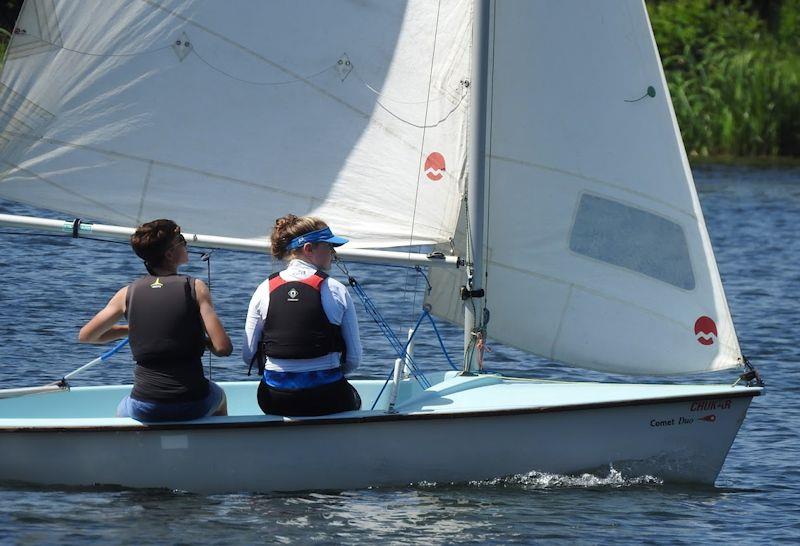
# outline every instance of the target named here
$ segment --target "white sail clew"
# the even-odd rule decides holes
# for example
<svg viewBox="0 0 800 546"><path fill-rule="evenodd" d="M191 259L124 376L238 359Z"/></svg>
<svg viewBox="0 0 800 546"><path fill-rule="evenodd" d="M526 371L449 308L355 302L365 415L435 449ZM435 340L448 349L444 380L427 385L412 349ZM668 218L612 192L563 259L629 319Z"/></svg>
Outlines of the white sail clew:
<svg viewBox="0 0 800 546"><path fill-rule="evenodd" d="M643 2L636 0L602 2L508 0L494 3L490 82L487 201L486 304L491 311L488 334L498 340L549 358L585 368L628 374L672 374L721 369L742 365L740 351ZM434 290L428 299L435 313L457 323L463 318L455 292L463 282L457 272L431 271Z"/></svg>
<svg viewBox="0 0 800 546"><path fill-rule="evenodd" d="M464 0L389 2L272 1L212 2L147 0L103 1L28 0L24 7L7 55L0 90L0 197L63 211L76 216L129 226L158 217L173 217L186 231L245 238L264 237L275 218L287 213L320 215L356 245L381 247L446 241L453 235L463 188L465 148L469 59L470 3Z"/></svg>

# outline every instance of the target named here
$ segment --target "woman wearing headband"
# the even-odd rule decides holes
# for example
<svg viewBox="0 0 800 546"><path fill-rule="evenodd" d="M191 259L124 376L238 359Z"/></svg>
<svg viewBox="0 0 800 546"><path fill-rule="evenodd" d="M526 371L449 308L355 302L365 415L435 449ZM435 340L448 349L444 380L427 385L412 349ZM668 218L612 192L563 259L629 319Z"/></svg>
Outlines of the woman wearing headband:
<svg viewBox="0 0 800 546"><path fill-rule="evenodd" d="M178 266L188 262L186 242L177 225L172 220L160 219L140 225L130 239L133 250L142 259L149 274L120 289L104 308L81 329L78 341L90 343L103 343L128 336L136 365L134 371L134 384L131 394L123 399L117 409L117 415L144 421L168 421L188 420L210 415L227 415L226 398L223 390L204 376L201 358L206 347L216 356L228 356L232 350L231 342L214 310L208 287L200 280L177 273ZM124 315L127 319L128 325L116 324Z"/></svg>
<svg viewBox="0 0 800 546"><path fill-rule="evenodd" d="M315 416L360 409L361 401L357 392L344 377L359 366L362 351L354 306L346 287L325 273L331 266L335 247L347 243L346 239L335 236L325 222L315 217L298 217L290 214L276 220L272 235L272 253L275 258L289 261L287 268L272 275L257 288L250 302L245 328L243 359L248 364L258 361L262 376L258 391L258 403L264 413L288 416Z"/></svg>

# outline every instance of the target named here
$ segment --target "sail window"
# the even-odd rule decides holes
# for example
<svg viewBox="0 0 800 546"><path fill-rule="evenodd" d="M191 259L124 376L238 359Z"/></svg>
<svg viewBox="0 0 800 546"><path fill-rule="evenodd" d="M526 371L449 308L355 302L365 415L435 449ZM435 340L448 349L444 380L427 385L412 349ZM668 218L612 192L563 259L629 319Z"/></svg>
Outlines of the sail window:
<svg viewBox="0 0 800 546"><path fill-rule="evenodd" d="M583 193L571 232L569 247L574 252L637 272L686 290L694 290L695 282L688 247L683 231L679 225L661 216L611 200Z"/></svg>

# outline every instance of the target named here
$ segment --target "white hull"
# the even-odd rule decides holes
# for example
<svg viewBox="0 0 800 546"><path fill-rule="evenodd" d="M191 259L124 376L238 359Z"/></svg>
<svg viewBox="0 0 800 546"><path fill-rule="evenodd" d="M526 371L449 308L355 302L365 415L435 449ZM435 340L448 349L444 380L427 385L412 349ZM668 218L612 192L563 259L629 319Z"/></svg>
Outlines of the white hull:
<svg viewBox="0 0 800 546"><path fill-rule="evenodd" d="M566 474L613 466L629 475L652 475L671 482L714 483L752 399L761 389L708 386L668 387L668 397L625 399L625 389L652 390L661 386L611 385L619 400L490 409L460 407L458 394L467 392L481 405L481 391L515 389L503 397L512 404L524 390L539 398L544 390L582 390L608 385L531 383L511 385L495 378L495 384L461 388L436 397L439 402L449 401L453 407L444 411L434 408L429 392L410 397L419 405L417 411L388 414L384 411L353 412L326 418L285 419L266 416L237 416L146 426L126 418L15 419L6 417L13 400L0 401L0 479L45 484L83 485L110 484L132 487L156 487L202 492L336 490L426 482L461 482L536 471ZM236 414L237 396L248 392L254 396L254 383L224 384ZM24 404L31 405L82 394L76 389L69 393L25 397ZM382 382L356 382L363 393L375 392ZM101 391L102 396L118 395L125 387Z"/></svg>

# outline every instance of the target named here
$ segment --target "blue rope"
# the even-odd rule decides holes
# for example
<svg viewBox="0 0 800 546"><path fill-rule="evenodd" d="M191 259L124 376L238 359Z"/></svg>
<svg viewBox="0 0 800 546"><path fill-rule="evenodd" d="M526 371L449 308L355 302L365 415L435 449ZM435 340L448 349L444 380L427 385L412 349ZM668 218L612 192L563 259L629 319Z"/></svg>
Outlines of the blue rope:
<svg viewBox="0 0 800 546"><path fill-rule="evenodd" d="M391 369L378 395L375 399L370 409L371 411L374 410L377 403L380 399L386 387L392 378L394 371L395 370Z"/></svg>
<svg viewBox="0 0 800 546"><path fill-rule="evenodd" d="M432 287L429 280L428 276L425 273L422 267L418 265L417 264L414 268L424 279L426 283L426 294L430 294Z"/></svg>
<svg viewBox="0 0 800 546"><path fill-rule="evenodd" d="M418 369L413 361L411 356L407 355L407 351L422 322L426 316L430 317L429 313L427 309L424 309L411 333L399 356L401 359L405 359L407 365L413 369ZM371 410L375 410L374 409L381 397L393 375L394 369L392 369L372 405ZM428 386L425 386L418 376L417 378L424 390L432 386L421 371L419 371L420 376Z"/></svg>
<svg viewBox="0 0 800 546"><path fill-rule="evenodd" d="M373 302L354 277L350 277L349 282L358 296L360 297L369 315L376 323L387 338L394 349L398 357L406 360L408 367L412 370L412 374L424 389L430 388L431 384L410 356L406 355L408 346L408 342L404 345L400 342L393 330L382 316ZM424 317L424 316L418 320L417 327ZM416 326L413 332L416 333ZM409 341L413 338L413 334Z"/></svg>
<svg viewBox="0 0 800 546"><path fill-rule="evenodd" d="M436 335L441 348L443 353L453 370L459 371L459 368L450 356L446 349L444 342L441 336L437 326L432 316L426 308L425 314L428 318L431 324Z"/></svg>
<svg viewBox="0 0 800 546"><path fill-rule="evenodd" d="M349 274L346 267L342 267L343 271L348 277L348 282L361 300L368 314L378 326L391 345L398 357L403 360L423 389L431 388L431 385L427 378L411 356L407 354L408 349L423 321L427 318L430 322L446 360L453 370L460 370L457 365L450 356L446 349L444 341L434 320L430 313L429 308L425 306L405 344L401 343L397 336L382 315L375 304L357 280ZM392 378L395 369L392 368L371 407L373 411ZM424 277L427 287L427 293L432 289L427 276L419 265L413 268Z"/></svg>

